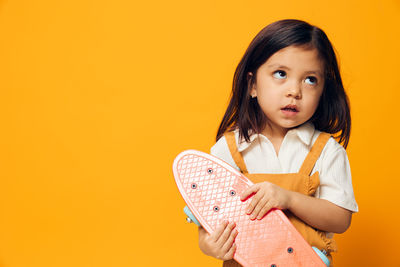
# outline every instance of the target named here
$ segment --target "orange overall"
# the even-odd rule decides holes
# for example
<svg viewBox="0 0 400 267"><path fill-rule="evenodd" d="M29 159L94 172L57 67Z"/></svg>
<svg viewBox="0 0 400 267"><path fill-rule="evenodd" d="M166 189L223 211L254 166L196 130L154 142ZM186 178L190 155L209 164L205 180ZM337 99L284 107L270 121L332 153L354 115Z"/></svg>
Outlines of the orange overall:
<svg viewBox="0 0 400 267"><path fill-rule="evenodd" d="M266 181L273 183L285 189L301 193L313 197L320 183L319 178L319 173L317 172L310 176L311 172L325 145L330 137L330 135L322 132L318 137L304 161L298 173L272 174L266 174L262 173L258 174L249 174L242 156L237 147L234 132L229 132L224 134L232 157L242 173L254 183L258 183ZM284 210L284 212L294 226L311 246L315 246L322 251L326 251L328 257L332 264L332 257L330 253L338 250L334 240L326 237L326 233L322 231L313 228L302 221L288 210ZM242 266L234 260L225 261L223 265L224 267L231 266Z"/></svg>

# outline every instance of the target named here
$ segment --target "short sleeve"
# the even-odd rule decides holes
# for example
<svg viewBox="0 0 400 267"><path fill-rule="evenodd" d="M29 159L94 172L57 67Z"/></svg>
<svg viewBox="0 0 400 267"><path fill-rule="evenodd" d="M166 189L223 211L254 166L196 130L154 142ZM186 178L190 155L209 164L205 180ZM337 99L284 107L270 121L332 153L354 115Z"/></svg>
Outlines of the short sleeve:
<svg viewBox="0 0 400 267"><path fill-rule="evenodd" d="M354 212L358 212L358 206L356 202L353 190L350 166L346 151L335 139L331 137L321 154L319 168L320 185L318 194L319 198L327 200L339 206Z"/></svg>
<svg viewBox="0 0 400 267"><path fill-rule="evenodd" d="M241 171L235 163L232 157L228 146L224 135L214 144L215 145L211 147L210 154L224 161L239 171Z"/></svg>

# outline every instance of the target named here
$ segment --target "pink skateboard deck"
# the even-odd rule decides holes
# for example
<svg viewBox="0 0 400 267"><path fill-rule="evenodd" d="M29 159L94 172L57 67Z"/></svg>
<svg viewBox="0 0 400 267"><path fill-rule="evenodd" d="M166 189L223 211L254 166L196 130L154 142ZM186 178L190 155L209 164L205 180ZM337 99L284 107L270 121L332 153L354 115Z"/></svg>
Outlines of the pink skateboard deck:
<svg viewBox="0 0 400 267"><path fill-rule="evenodd" d="M306 267L319 266L326 266L322 260L294 227L282 211L274 209L260 220L251 220L245 211L251 198L243 202L240 198L241 193L253 184L249 179L225 162L211 155L195 150L188 150L179 154L173 162L173 171L178 188L190 210L207 232L212 233L223 220L234 221L238 232L235 242L237 246L234 259L245 267L256 266L280 267L285 266L302 266Z"/></svg>

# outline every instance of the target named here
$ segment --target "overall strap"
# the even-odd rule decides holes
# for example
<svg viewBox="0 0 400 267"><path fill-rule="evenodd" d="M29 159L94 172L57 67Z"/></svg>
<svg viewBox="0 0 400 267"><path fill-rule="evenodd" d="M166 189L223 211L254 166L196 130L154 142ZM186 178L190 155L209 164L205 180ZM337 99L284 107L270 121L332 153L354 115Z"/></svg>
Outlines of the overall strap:
<svg viewBox="0 0 400 267"><path fill-rule="evenodd" d="M248 173L244 160L241 154L238 150L238 148L236 144L235 135L233 131L229 132L224 133L224 135L232 157L235 162L235 163L239 168L241 172L245 174Z"/></svg>
<svg viewBox="0 0 400 267"><path fill-rule="evenodd" d="M314 166L322 151L325 146L331 135L327 133L321 132L314 144L309 152L300 169L299 173L305 174L306 175L310 175L311 172Z"/></svg>

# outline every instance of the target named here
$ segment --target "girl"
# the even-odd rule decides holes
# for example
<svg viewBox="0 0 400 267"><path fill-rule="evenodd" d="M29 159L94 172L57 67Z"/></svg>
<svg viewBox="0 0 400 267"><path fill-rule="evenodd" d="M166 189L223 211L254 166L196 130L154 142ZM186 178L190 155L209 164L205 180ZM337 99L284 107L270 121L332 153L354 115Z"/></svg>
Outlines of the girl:
<svg viewBox="0 0 400 267"><path fill-rule="evenodd" d="M331 253L337 250L332 233L344 233L350 225L352 213L359 211L354 197L349 164L345 149L349 143L351 121L348 100L344 90L334 50L325 33L317 27L300 20L281 20L267 26L258 33L249 46L235 71L231 99L218 131L217 142L211 149L211 153L235 167L256 184L241 194L242 201L251 197L247 211L251 220L260 219L272 208L282 209L296 228L309 244L318 248L332 261ZM199 227L199 248L207 255L224 260L224 266L240 266L232 259L236 248L234 240L238 233L233 222L224 222L212 234L208 234L203 228ZM329 134L336 134L337 141Z"/></svg>

